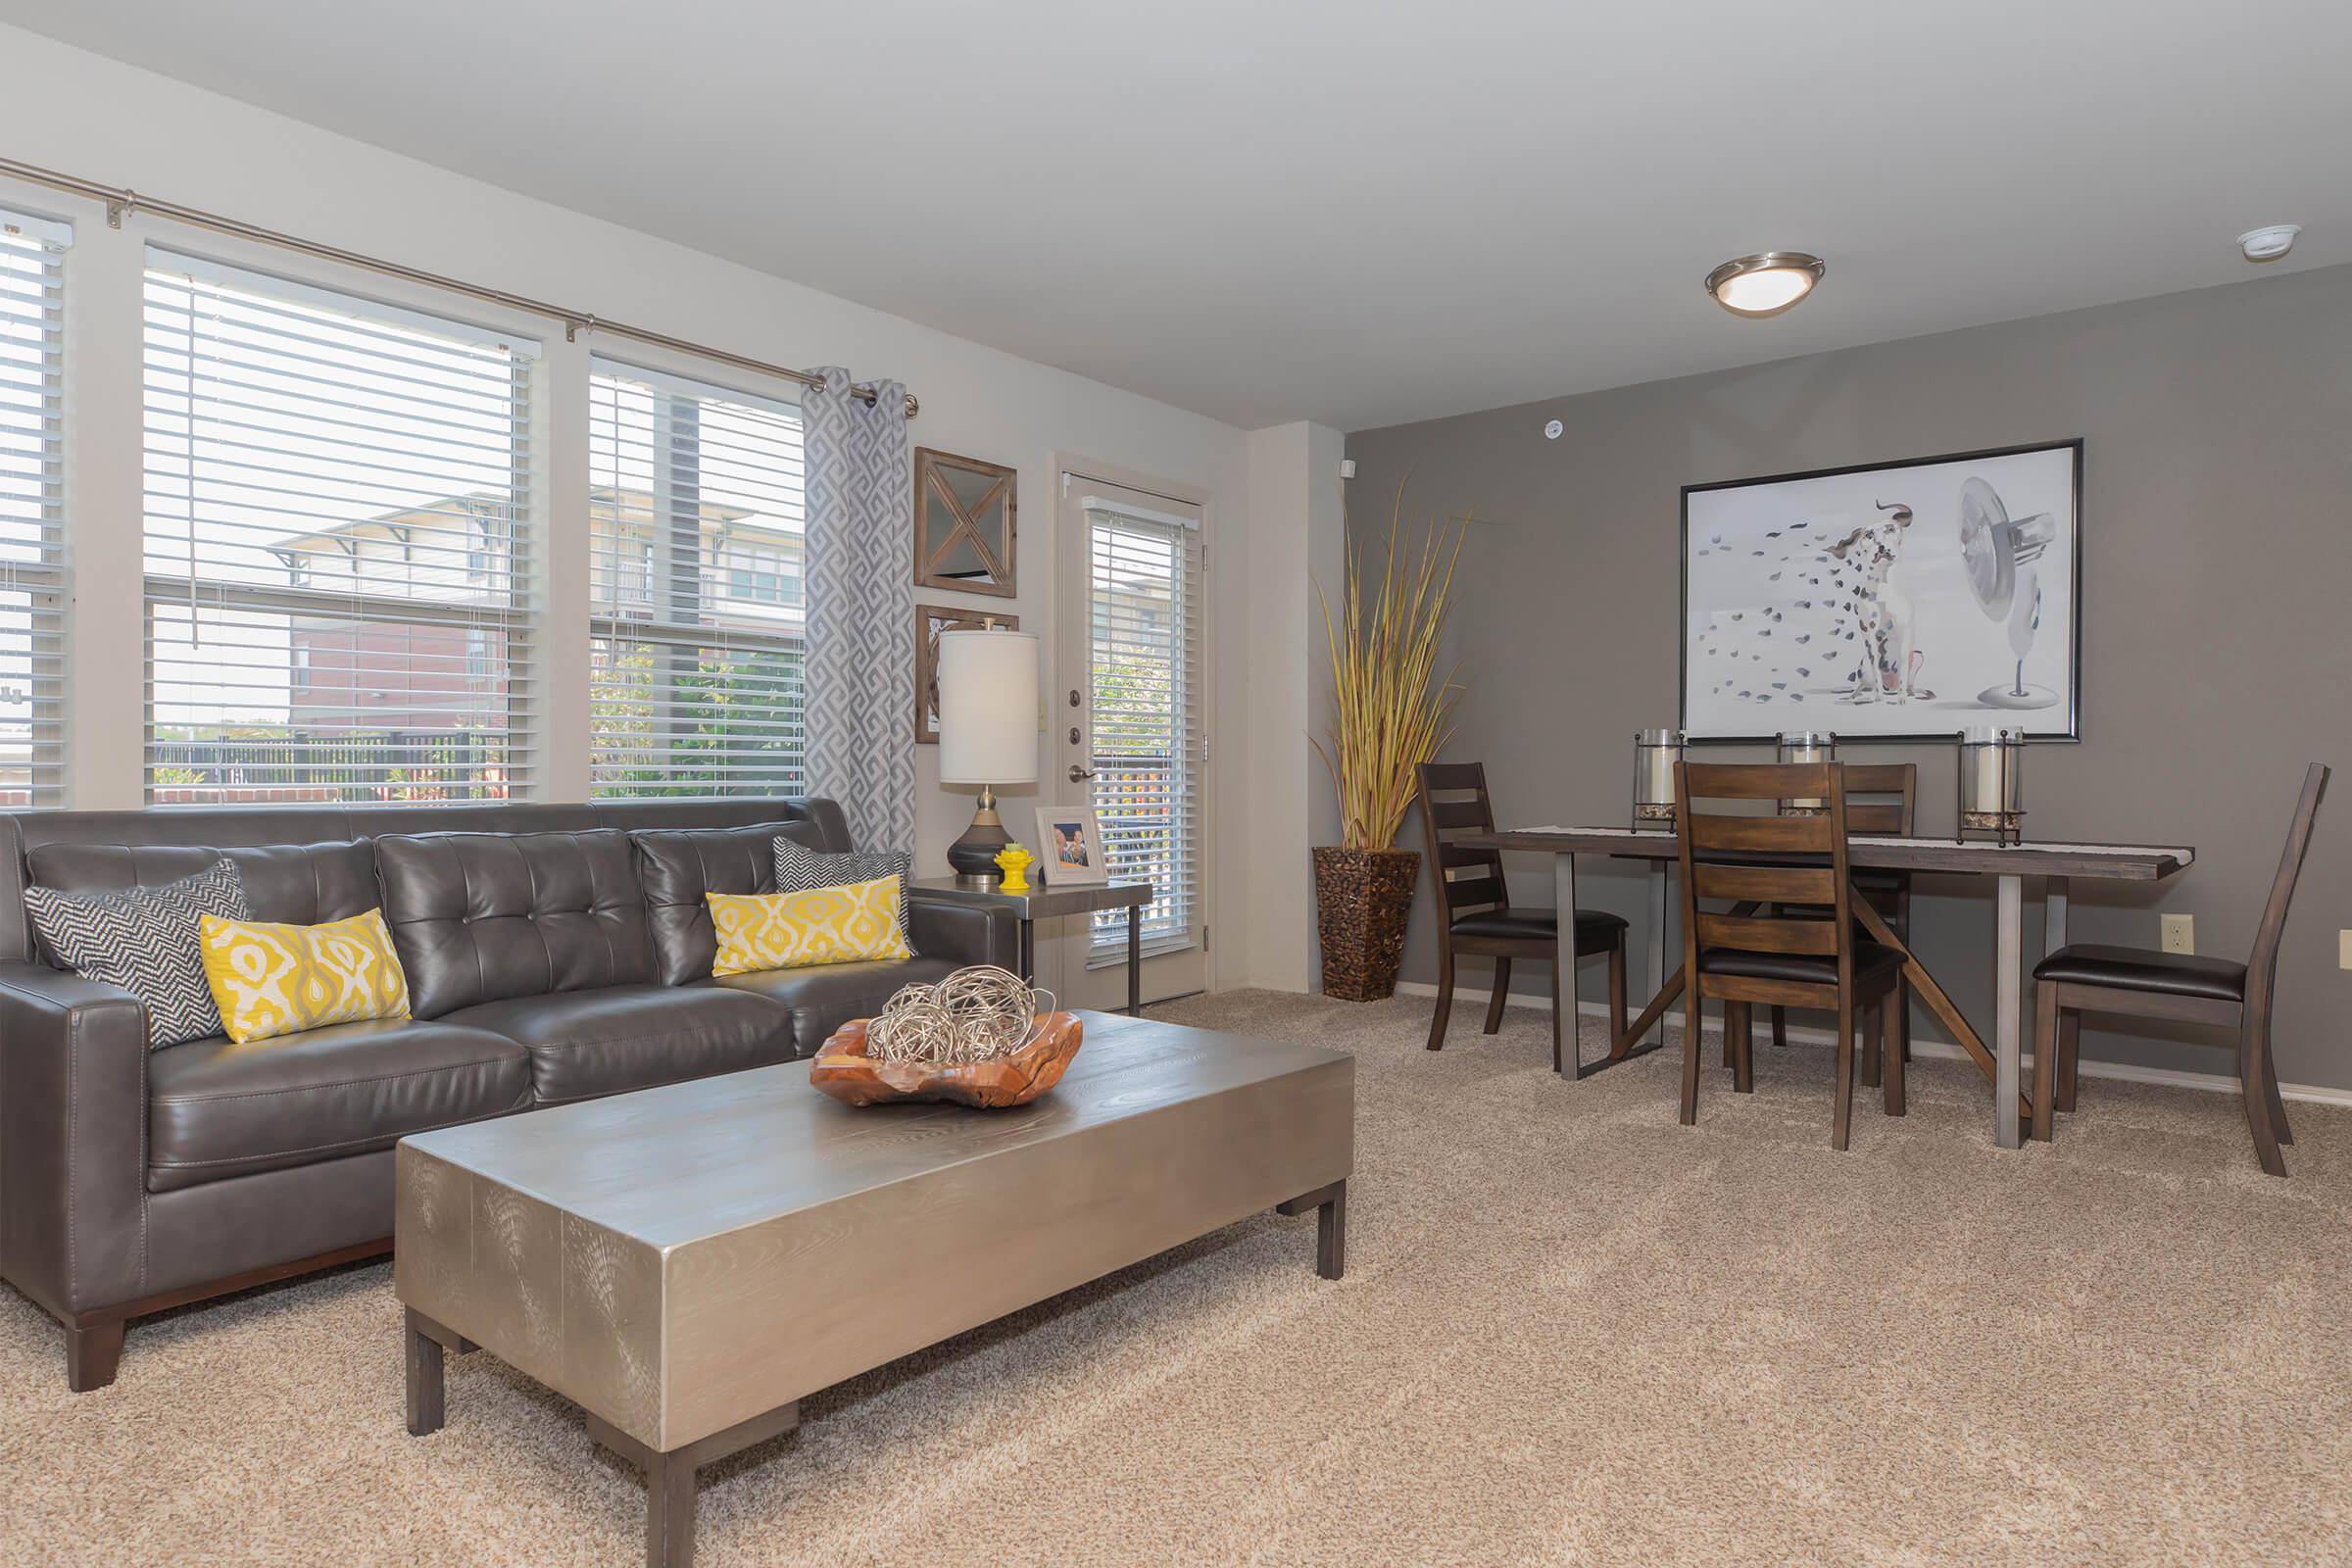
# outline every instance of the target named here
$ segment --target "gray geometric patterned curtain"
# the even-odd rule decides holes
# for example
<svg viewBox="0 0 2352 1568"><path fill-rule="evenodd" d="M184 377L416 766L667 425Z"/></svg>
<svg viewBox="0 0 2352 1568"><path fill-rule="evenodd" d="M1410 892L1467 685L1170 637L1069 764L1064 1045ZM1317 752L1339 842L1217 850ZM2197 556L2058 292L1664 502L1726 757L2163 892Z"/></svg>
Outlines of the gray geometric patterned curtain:
<svg viewBox="0 0 2352 1568"><path fill-rule="evenodd" d="M841 803L857 849L912 853L915 848L915 771L912 726L906 721L914 687L910 437L901 383L877 381L871 406L853 393L849 370L828 367L809 372L823 377L823 388L803 393L807 511L808 652L806 658L805 738L808 793Z"/></svg>

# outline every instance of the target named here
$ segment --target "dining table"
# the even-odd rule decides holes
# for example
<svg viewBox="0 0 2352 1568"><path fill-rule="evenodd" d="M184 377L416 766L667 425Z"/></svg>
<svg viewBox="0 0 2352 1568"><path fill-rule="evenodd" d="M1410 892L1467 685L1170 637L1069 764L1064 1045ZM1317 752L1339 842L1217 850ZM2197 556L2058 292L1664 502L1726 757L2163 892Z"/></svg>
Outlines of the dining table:
<svg viewBox="0 0 2352 1568"><path fill-rule="evenodd" d="M2050 953L2066 945L2070 885L2079 881L2162 882L2193 864L2193 848L2018 842L1857 835L1848 839L1848 868L1994 878L1994 1039L1989 1047L1920 956L1858 893L1852 902L1854 915L1872 939L1899 952L1910 986L1993 1086L1996 1142L2003 1149L2018 1149L2027 1118L2022 1068L2028 993L2023 912L2026 881L2037 879L2043 907L2044 949ZM1683 968L1665 969L1669 876L1680 856L1677 833L1669 829L1599 826L1539 826L1463 834L1450 841L1462 847L1552 856L1555 908L1577 908L1577 858L1581 854L1647 863L1647 945L1644 979L1651 1001L1596 1062L1564 1057L1561 1072L1579 1079L1659 1048L1663 1043L1664 1015L1684 990Z"/></svg>

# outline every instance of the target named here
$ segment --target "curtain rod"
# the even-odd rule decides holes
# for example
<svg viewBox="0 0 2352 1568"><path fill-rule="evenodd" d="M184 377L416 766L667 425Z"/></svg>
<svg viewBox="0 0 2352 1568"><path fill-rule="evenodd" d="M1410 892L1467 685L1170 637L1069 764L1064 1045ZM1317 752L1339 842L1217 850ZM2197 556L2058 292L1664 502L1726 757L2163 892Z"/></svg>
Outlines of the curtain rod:
<svg viewBox="0 0 2352 1568"><path fill-rule="evenodd" d="M105 204L109 226L121 228L125 216L140 211L172 221L272 246L563 322L567 342L583 330L601 332L822 390L822 377L510 292L477 285L396 263L265 228L254 224L1 157L0 174L67 192ZM910 392L905 397L906 416L911 420L919 413L919 401ZM870 405L877 395L871 386L858 385L851 390Z"/></svg>

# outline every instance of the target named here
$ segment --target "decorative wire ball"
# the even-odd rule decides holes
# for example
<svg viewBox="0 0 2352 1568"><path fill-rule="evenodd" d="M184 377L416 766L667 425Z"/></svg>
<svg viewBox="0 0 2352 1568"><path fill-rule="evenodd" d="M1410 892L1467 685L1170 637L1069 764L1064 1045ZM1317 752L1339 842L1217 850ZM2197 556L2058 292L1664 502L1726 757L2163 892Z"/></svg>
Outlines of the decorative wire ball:
<svg viewBox="0 0 2352 1568"><path fill-rule="evenodd" d="M867 1054L886 1061L927 1061L954 1065L990 1060L1012 1054L1024 1044L1040 1010L1052 1010L1053 993L1037 991L1008 970L991 964L961 968L936 984L909 984L895 994L867 1028Z"/></svg>

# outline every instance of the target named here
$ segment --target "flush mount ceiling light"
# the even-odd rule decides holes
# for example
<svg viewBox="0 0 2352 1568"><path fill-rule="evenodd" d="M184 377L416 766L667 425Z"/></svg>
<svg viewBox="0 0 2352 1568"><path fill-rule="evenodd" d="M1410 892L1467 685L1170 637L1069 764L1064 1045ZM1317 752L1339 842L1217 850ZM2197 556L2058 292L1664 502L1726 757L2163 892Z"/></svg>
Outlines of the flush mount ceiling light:
<svg viewBox="0 0 2352 1568"><path fill-rule="evenodd" d="M2257 228L2239 236L2237 242L2245 259L2253 264L2277 260L2286 255L2301 231L2298 224L2276 224Z"/></svg>
<svg viewBox="0 0 2352 1568"><path fill-rule="evenodd" d="M1720 265L1707 275L1704 287L1724 309L1741 317L1762 318L1779 315L1802 300L1823 277L1827 265L1817 256L1795 251L1774 251L1740 257Z"/></svg>

